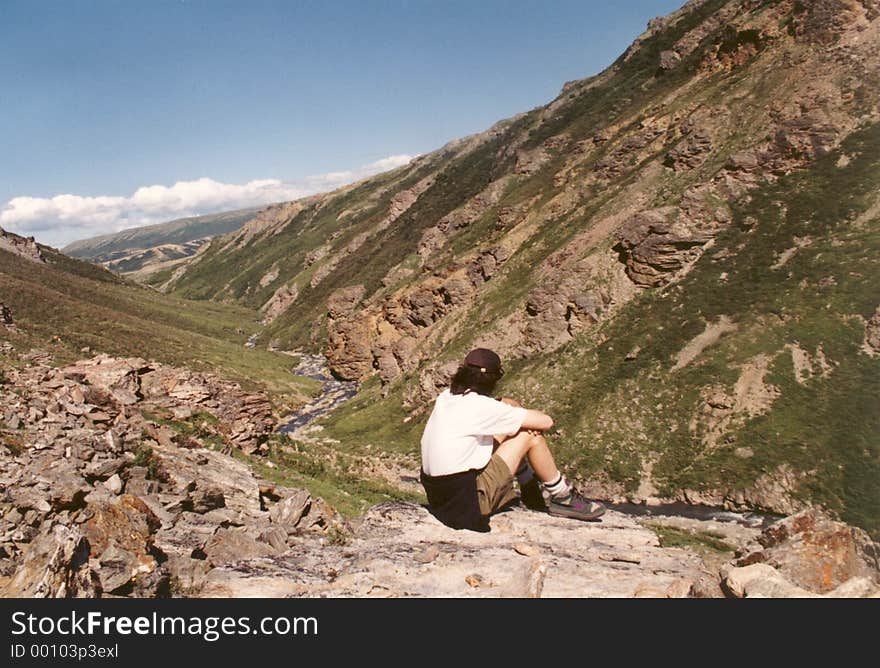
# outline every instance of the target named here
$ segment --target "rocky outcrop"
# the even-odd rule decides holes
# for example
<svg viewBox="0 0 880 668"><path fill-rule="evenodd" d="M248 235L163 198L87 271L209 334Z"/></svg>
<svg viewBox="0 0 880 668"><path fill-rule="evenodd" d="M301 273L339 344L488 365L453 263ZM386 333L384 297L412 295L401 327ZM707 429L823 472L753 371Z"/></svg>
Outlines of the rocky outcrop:
<svg viewBox="0 0 880 668"><path fill-rule="evenodd" d="M582 523L515 508L492 517L490 533L456 531L443 526L422 507L404 503L383 503L370 509L337 545L315 536L297 544L297 551L273 558L257 556L210 573L203 594L217 596L426 597L554 597L558 598L599 597L631 598L730 597L865 597L878 595L876 567L868 565L866 572L847 578L824 593L804 587L785 572L766 563L740 565L740 561L725 561L725 552L701 556L684 548L664 547L655 530L671 529L697 538L723 536L734 545L767 536L773 528L763 531L725 522L690 520L659 515L646 523L611 510L597 523Z"/></svg>
<svg viewBox="0 0 880 668"><path fill-rule="evenodd" d="M880 545L872 541L864 531L834 520L821 510L810 508L775 523L766 529L752 542L739 551L737 558L723 567L720 573L724 592L731 597L817 598L851 598L880 597Z"/></svg>
<svg viewBox="0 0 880 668"><path fill-rule="evenodd" d="M155 423L144 423L143 412L164 414L171 419L186 421L203 414L203 437L213 435L232 447L237 447L247 452L258 452L275 425L271 405L263 395L243 392L237 384L213 376L150 362L137 358L116 358L100 355L59 369L38 365L6 372L10 385L18 388L18 393L9 395L1 414L8 428L28 430L37 443L70 445L70 435L77 436L81 430L104 430L112 447L116 447L122 434L117 427L144 430L152 443L202 445L198 435L185 436ZM103 479L113 474L113 469L107 469Z"/></svg>
<svg viewBox="0 0 880 668"><path fill-rule="evenodd" d="M665 166L670 167L675 171L681 171L698 167L706 160L714 148L709 134L704 131L697 130L689 134L686 140L668 152L664 162Z"/></svg>
<svg viewBox="0 0 880 668"><path fill-rule="evenodd" d="M642 287L656 287L665 284L689 264L699 257L701 248L713 238L710 234L696 230L688 224L677 207L665 207L658 209L640 212L627 221L617 234L618 243L615 247L626 265L627 273L633 282Z"/></svg>
<svg viewBox="0 0 880 668"><path fill-rule="evenodd" d="M661 52L659 66L663 70L671 70L681 61L681 57L675 50L668 50Z"/></svg>
<svg viewBox="0 0 880 668"><path fill-rule="evenodd" d="M328 346L326 353L332 373L339 378L345 380L358 380L367 374L372 370L373 360L371 349L371 323L369 319L356 315L356 309L364 293L364 287L359 285L335 291L327 300L328 330Z"/></svg>
<svg viewBox="0 0 880 668"><path fill-rule="evenodd" d="M275 291L269 301L264 304L261 309L264 313L263 324L269 324L274 321L277 317L283 313L295 302L299 295L299 291L296 286L283 285Z"/></svg>
<svg viewBox="0 0 880 668"><path fill-rule="evenodd" d="M115 358L105 355L99 355L89 360L84 360L59 370L47 370L45 380L35 382L30 376L20 376L16 380L38 393L42 390L51 390L55 399L45 410L63 417L69 415L79 417L86 423L106 423L132 412L126 409L137 405L144 409L159 409L185 420L200 412L209 413L216 421L212 428L228 445L250 453L260 451L274 426L272 407L264 395L243 392L238 385L209 374L197 373L135 358ZM166 431L158 430L156 439L167 441L173 439Z"/></svg>
<svg viewBox="0 0 880 668"><path fill-rule="evenodd" d="M863 350L870 355L873 356L880 354L880 306L878 306L871 318L865 322L865 332Z"/></svg>
<svg viewBox="0 0 880 668"><path fill-rule="evenodd" d="M806 3L795 3L791 29L794 35L803 40L827 46L839 41L846 33L854 29L864 29L868 23L880 15L880 4L875 0L816 0Z"/></svg>
<svg viewBox="0 0 880 668"><path fill-rule="evenodd" d="M337 290L327 300L329 345L326 352L333 374L344 380L358 380L377 369L383 382L387 383L397 378L405 371L415 368L430 351L421 349L421 344L433 333L432 326L451 313L467 307L470 299L482 285L491 280L511 254L506 247L499 245L477 253L462 264L434 274L412 285L399 289L379 302L361 306L365 288L359 285Z"/></svg>
<svg viewBox="0 0 880 668"><path fill-rule="evenodd" d="M221 245L221 249L238 248L243 248L255 238L267 234L277 234L294 216L305 208L320 200L320 195L292 202L288 202L271 205L260 211L238 231L214 241L214 244Z"/></svg>
<svg viewBox="0 0 880 668"><path fill-rule="evenodd" d="M522 340L523 344L533 351L546 351L555 349L583 330L599 322L604 318L612 303L612 294L607 287L590 289L584 289L585 282L577 279L582 277L582 273L575 273L556 285L541 285L529 292L526 301Z"/></svg>
<svg viewBox="0 0 880 668"><path fill-rule="evenodd" d="M875 591L880 590L880 545L872 541L864 531L832 519L828 514L818 509L811 508L784 519L765 530L757 539L756 543L746 548L735 564L739 567L762 564L773 568L783 577L797 586L818 594L827 594L855 578L864 578L873 583Z"/></svg>
<svg viewBox="0 0 880 668"><path fill-rule="evenodd" d="M34 262L45 263L45 259L38 245L33 237L23 237L6 231L0 228L0 250L4 250Z"/></svg>
<svg viewBox="0 0 880 668"><path fill-rule="evenodd" d="M597 177L604 181L612 180L632 171L649 155L656 142L666 134L668 128L664 124L644 123L638 130L628 135L602 158L595 163L593 170Z"/></svg>
<svg viewBox="0 0 880 668"><path fill-rule="evenodd" d="M734 567L723 570L722 590L731 597L738 598L875 598L880 596L880 590L872 580L862 577L855 577L823 595L798 586L786 578L771 566L761 563L742 567Z"/></svg>

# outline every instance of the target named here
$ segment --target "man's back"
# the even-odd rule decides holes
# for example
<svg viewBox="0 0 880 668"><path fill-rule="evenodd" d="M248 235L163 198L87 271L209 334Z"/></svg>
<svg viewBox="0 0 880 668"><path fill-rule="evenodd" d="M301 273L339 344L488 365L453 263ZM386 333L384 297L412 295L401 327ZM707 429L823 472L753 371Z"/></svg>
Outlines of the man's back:
<svg viewBox="0 0 880 668"><path fill-rule="evenodd" d="M442 476L485 467L492 455L493 436L497 434L512 434L519 431L526 413L525 409L512 406L474 392L454 394L447 389L438 396L421 440L422 469L430 476Z"/></svg>

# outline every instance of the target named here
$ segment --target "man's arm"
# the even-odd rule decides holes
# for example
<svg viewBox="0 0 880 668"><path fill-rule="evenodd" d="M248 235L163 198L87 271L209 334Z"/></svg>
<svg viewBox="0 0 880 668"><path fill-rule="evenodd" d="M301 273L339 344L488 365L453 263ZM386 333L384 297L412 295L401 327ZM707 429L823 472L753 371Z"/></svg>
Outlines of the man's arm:
<svg viewBox="0 0 880 668"><path fill-rule="evenodd" d="M540 411L531 409L527 409L527 412L522 424L522 429L542 431L549 431L553 426L553 421L550 416Z"/></svg>
<svg viewBox="0 0 880 668"><path fill-rule="evenodd" d="M540 411L527 408L527 412L522 424L522 429L540 431L546 431L552 428L554 423L550 416ZM503 397L499 400L506 404L517 407L522 407L522 404L516 400L508 397Z"/></svg>

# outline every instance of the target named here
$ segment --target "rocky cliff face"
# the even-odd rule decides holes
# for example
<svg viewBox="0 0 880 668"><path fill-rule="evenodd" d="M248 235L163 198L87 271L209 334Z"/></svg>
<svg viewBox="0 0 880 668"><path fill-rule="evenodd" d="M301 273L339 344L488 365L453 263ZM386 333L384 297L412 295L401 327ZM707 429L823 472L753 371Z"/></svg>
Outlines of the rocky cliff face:
<svg viewBox="0 0 880 668"><path fill-rule="evenodd" d="M877 308L871 261L861 252L877 244L876 163L872 158L880 115L880 7L875 0L694 0L670 16L656 20L612 66L596 77L568 83L553 102L414 160L410 165L342 190L269 210L235 235L219 240L177 274L173 286L184 296L241 301L266 313L265 339L325 352L339 378L379 381L374 397L388 417L403 408L417 419L464 352L475 344L494 348L508 361L510 389L550 409L563 429L565 453L572 471L603 481L605 494L643 500L656 497L790 512L807 496L877 531L880 510L830 469L816 486L815 453L831 453L840 433L827 422L806 427L797 402L858 406L855 421L873 443L879 430L864 399L871 357L869 324ZM871 454L855 454L850 466L861 490L879 472ZM782 367L803 362L806 353L811 374ZM856 334L863 353L850 346Z"/></svg>

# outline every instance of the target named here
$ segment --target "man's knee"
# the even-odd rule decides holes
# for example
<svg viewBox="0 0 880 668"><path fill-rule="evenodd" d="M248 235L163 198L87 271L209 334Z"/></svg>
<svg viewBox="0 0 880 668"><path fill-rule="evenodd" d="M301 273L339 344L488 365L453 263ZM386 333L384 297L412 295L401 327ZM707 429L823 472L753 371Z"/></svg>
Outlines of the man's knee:
<svg viewBox="0 0 880 668"><path fill-rule="evenodd" d="M536 447L541 447L546 445L546 440L542 433L538 432L531 432L530 430L528 439L529 449Z"/></svg>

